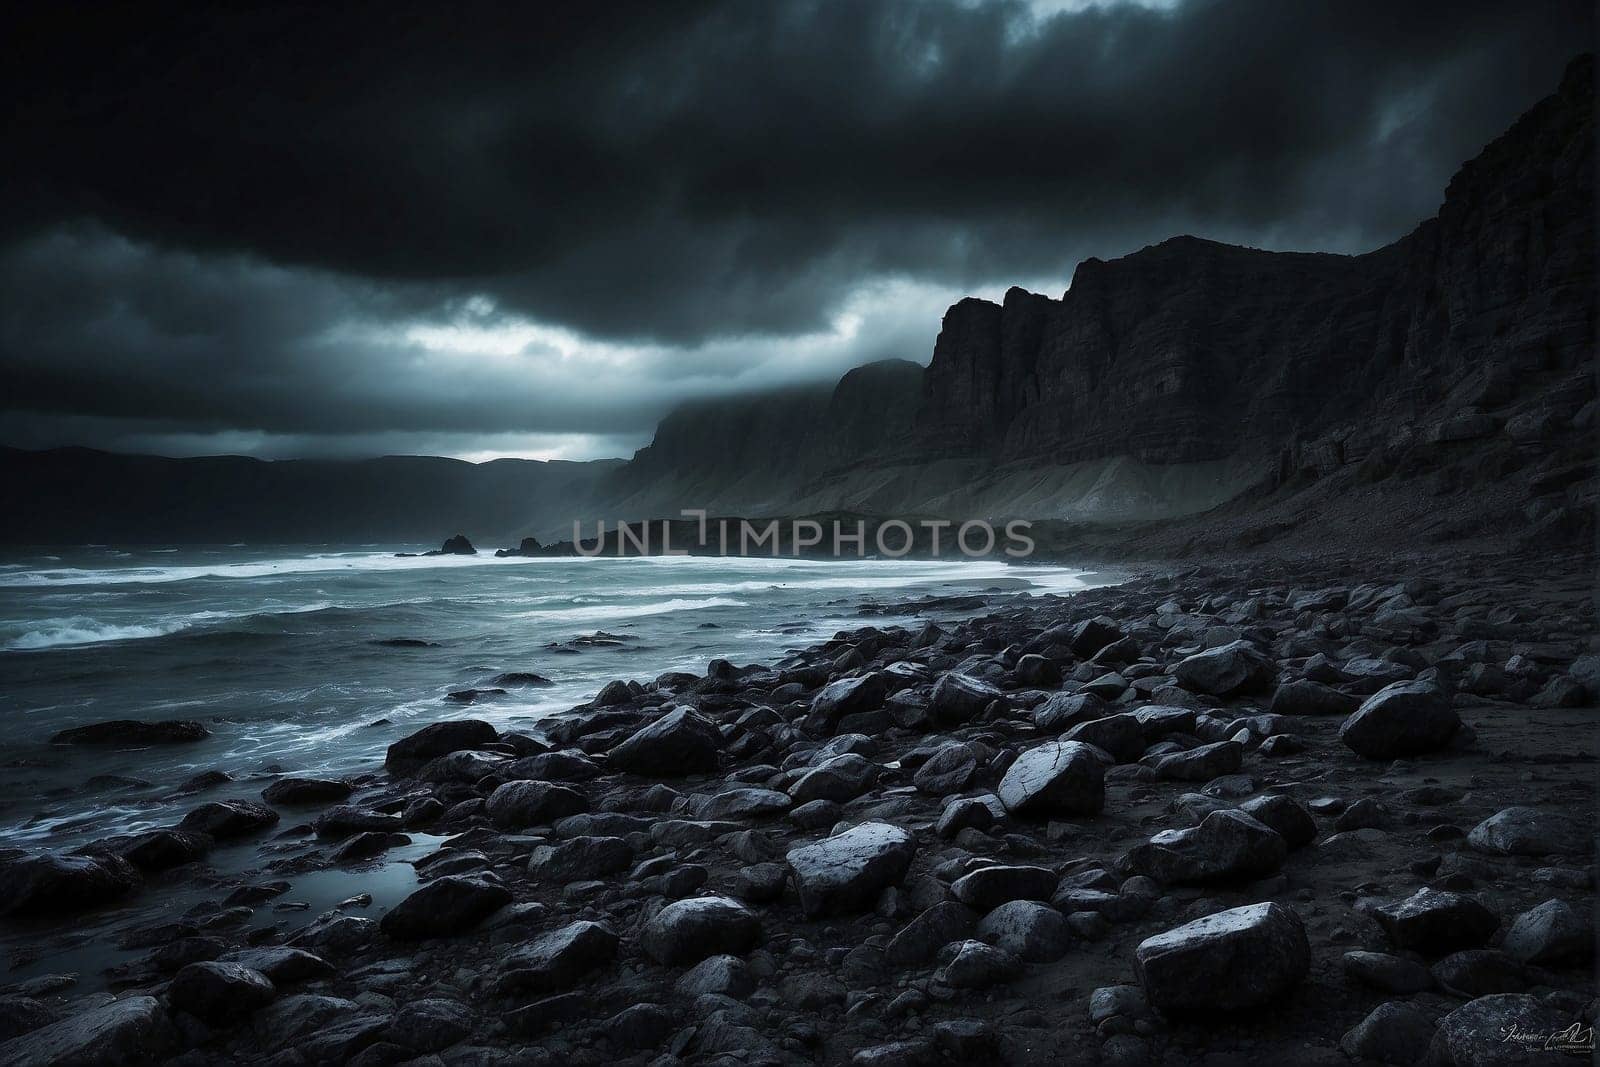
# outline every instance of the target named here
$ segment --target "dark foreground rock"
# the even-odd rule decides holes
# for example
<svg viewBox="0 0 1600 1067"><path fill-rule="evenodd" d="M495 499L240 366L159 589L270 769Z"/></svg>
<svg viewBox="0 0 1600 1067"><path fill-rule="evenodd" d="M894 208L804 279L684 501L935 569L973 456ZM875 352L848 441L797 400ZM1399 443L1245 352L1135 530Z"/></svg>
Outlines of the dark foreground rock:
<svg viewBox="0 0 1600 1067"><path fill-rule="evenodd" d="M1304 925L1294 910L1269 902L1223 911L1141 941L1135 953L1137 974L1151 1005L1173 1012L1234 1011L1258 1007L1283 997L1304 979L1309 967L1310 952Z"/></svg>
<svg viewBox="0 0 1600 1067"><path fill-rule="evenodd" d="M60 731L51 737L51 743L92 746L125 747L140 747L163 744L185 744L203 740L209 736L209 730L201 723L190 720L151 721L129 720L116 720Z"/></svg>

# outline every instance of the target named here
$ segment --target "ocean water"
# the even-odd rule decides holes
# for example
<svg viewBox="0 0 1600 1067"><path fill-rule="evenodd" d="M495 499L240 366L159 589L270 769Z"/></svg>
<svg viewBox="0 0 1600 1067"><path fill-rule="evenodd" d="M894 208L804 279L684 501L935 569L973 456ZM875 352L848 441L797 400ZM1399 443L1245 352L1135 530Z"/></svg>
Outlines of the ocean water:
<svg viewBox="0 0 1600 1067"><path fill-rule="evenodd" d="M375 771L389 742L439 718L470 715L504 726L523 726L588 699L614 677L648 681L667 670L703 671L710 658L766 664L846 628L957 618L962 611L864 613L862 608L984 590L1059 596L1107 579L1072 568L1014 565L999 561L809 560L683 557L595 559L394 558L398 546L114 548L88 547L10 553L0 563L0 846L64 848L98 837L171 824L200 800L257 795L274 771L337 776ZM117 750L48 744L51 735L68 727L121 718L201 720L212 733L201 743ZM492 685L496 674L533 671L554 683L460 705L446 698L452 691ZM174 797L179 782L215 769L237 780L199 795Z"/></svg>

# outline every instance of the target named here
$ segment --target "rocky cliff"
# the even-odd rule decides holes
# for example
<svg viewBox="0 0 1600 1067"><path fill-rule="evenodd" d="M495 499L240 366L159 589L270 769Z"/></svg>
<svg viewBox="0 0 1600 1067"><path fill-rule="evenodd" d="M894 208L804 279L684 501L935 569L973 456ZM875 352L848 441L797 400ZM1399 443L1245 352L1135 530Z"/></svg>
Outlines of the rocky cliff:
<svg viewBox="0 0 1600 1067"><path fill-rule="evenodd" d="M1558 88L1455 175L1437 215L1394 243L1361 256L1261 251L1184 235L1111 261L1085 260L1060 300L1012 288L1000 304L968 298L949 308L925 372L901 362L853 371L834 390L747 399L677 413L619 479L636 490L627 503L643 512L685 488L702 504L786 511L840 507L1023 514L1038 518L1149 518L1207 509L1251 485L1331 472L1376 457L1397 462L1416 442L1491 438L1525 415L1569 436L1583 431L1573 420L1591 397L1595 327L1594 60L1574 60Z"/></svg>

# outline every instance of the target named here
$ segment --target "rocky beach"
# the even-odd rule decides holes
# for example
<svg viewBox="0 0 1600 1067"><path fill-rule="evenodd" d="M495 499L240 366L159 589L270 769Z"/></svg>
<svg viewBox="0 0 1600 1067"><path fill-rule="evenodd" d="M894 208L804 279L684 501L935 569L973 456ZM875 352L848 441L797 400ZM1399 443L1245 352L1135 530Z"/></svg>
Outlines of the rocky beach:
<svg viewBox="0 0 1600 1067"><path fill-rule="evenodd" d="M1121 584L1045 598L994 594L969 622L850 629L768 664L710 661L703 672L616 680L573 709L516 732L458 713L393 739L383 766L342 781L279 776L253 801L199 801L171 827L47 856L8 850L0 875L6 922L43 941L70 936L108 905L150 912L131 957L94 983L69 975L36 975L0 996L0 1063L549 1064L622 1063L1555 1064L1593 1056L1594 719L1600 686L1588 555L1241 559L1149 565ZM340 868L358 886L363 865L405 855L417 885L388 906L359 893L319 911L287 899L288 875ZM207 858L220 847L253 849L254 867L223 876ZM122 743L182 742L182 726L120 728ZM196 898L176 917L163 903Z"/></svg>

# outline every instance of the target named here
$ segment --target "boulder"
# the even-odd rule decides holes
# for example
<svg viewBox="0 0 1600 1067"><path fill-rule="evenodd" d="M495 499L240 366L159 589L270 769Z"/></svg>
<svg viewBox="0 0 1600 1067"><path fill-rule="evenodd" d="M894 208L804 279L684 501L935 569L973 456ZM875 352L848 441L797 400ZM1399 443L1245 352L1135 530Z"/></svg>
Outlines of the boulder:
<svg viewBox="0 0 1600 1067"><path fill-rule="evenodd" d="M932 960L944 945L963 938L972 931L976 916L974 912L957 901L945 900L932 905L921 912L895 935L885 950L885 959L891 966L906 967L924 964Z"/></svg>
<svg viewBox="0 0 1600 1067"><path fill-rule="evenodd" d="M1247 641L1237 640L1186 657L1173 666L1171 673L1185 689L1220 697L1226 697L1266 691L1270 689L1276 677L1276 664Z"/></svg>
<svg viewBox="0 0 1600 1067"><path fill-rule="evenodd" d="M1184 751L1172 753L1147 760L1158 775L1163 778L1184 781L1206 781L1237 772L1242 765L1244 746L1239 741L1227 740L1203 745Z"/></svg>
<svg viewBox="0 0 1600 1067"><path fill-rule="evenodd" d="M633 865L635 854L633 847L623 838L607 836L580 836L563 842L538 846L532 852L527 866L529 873L535 877L558 882L567 882L596 880L626 871Z"/></svg>
<svg viewBox="0 0 1600 1067"><path fill-rule="evenodd" d="M1021 961L1012 953L976 940L965 940L948 945L939 953L943 965L933 974L934 981L954 989L982 989L1013 980L1020 975L1023 969Z"/></svg>
<svg viewBox="0 0 1600 1067"><path fill-rule="evenodd" d="M1033 900L1013 899L991 910L978 924L976 932L979 939L1008 952L1027 962L1051 962L1064 956L1075 938L1064 916L1053 907Z"/></svg>
<svg viewBox="0 0 1600 1067"><path fill-rule="evenodd" d="M258 803L242 800L230 800L204 804L190 811L179 823L177 829L184 832L203 834L220 841L242 837L262 830L277 823L280 817L276 811Z"/></svg>
<svg viewBox="0 0 1600 1067"><path fill-rule="evenodd" d="M724 955L742 956L761 940L761 923L756 913L741 903L727 897L707 896L676 901L665 906L646 923L640 935L641 948L653 960L668 967L697 963L709 956Z"/></svg>
<svg viewBox="0 0 1600 1067"><path fill-rule="evenodd" d="M200 860L212 849L214 842L210 835L172 829L156 829L110 843L109 851L127 861L143 872L159 872Z"/></svg>
<svg viewBox="0 0 1600 1067"><path fill-rule="evenodd" d="M795 804L803 804L818 800L826 800L842 804L854 799L869 790L877 780L880 770L878 765L856 753L845 753L829 759L808 771L791 785L788 792Z"/></svg>
<svg viewBox="0 0 1600 1067"><path fill-rule="evenodd" d="M1502 810L1482 821L1468 833L1468 843L1474 850L1488 854L1534 856L1584 853L1591 847L1589 835L1570 819L1558 814L1529 807L1514 806Z"/></svg>
<svg viewBox="0 0 1600 1067"><path fill-rule="evenodd" d="M124 1067L159 1062L177 1048L178 1034L160 1001L150 996L131 996L118 1000L73 1011L61 1020L0 1044L0 1066L9 1067L96 1065L103 1067Z"/></svg>
<svg viewBox="0 0 1600 1067"><path fill-rule="evenodd" d="M585 975L615 958L620 939L610 928L600 923L580 920L544 934L511 950L504 958L495 989L501 994L521 992L548 993L568 990Z"/></svg>
<svg viewBox="0 0 1600 1067"><path fill-rule="evenodd" d="M1067 643L1074 655L1086 659L1094 656L1104 648L1122 639L1123 634L1116 621L1106 616L1098 616L1076 624L1070 632Z"/></svg>
<svg viewBox="0 0 1600 1067"><path fill-rule="evenodd" d="M82 912L109 904L138 887L143 880L131 863L114 856L40 854L0 862L0 914L11 916L60 915Z"/></svg>
<svg viewBox="0 0 1600 1067"><path fill-rule="evenodd" d="M277 997L275 987L263 974L237 963L212 961L192 963L178 971L168 988L168 999L174 1009L184 1011L214 1026L238 1023Z"/></svg>
<svg viewBox="0 0 1600 1067"><path fill-rule="evenodd" d="M1343 972L1354 980L1372 988L1392 994L1403 995L1426 991L1433 987L1433 978L1427 967L1412 960L1384 953L1365 951L1351 951L1345 953L1342 959Z"/></svg>
<svg viewBox="0 0 1600 1067"><path fill-rule="evenodd" d="M801 907L807 918L872 909L884 888L900 883L917 849L909 832L884 822L866 822L812 844L793 848L785 855L800 896Z"/></svg>
<svg viewBox="0 0 1600 1067"><path fill-rule="evenodd" d="M496 751L466 749L460 750L437 757L425 764L414 773L420 781L438 784L474 785L490 775L502 775L513 762L509 756Z"/></svg>
<svg viewBox="0 0 1600 1067"><path fill-rule="evenodd" d="M1517 961L1542 966L1556 966L1581 964L1592 958L1595 950L1593 920L1587 908L1581 912L1561 900L1551 899L1518 916L1513 922L1504 939L1503 950Z"/></svg>
<svg viewBox="0 0 1600 1067"><path fill-rule="evenodd" d="M1021 817L1092 815L1103 810L1105 797L1104 764L1091 747L1079 742L1055 740L1022 752L1008 768L997 789L997 795L1008 813Z"/></svg>
<svg viewBox="0 0 1600 1067"><path fill-rule="evenodd" d="M970 787L977 777L979 766L978 754L974 746L965 742L951 741L940 746L928 760L919 767L913 777L913 784L918 791L933 796L945 796L964 791Z"/></svg>
<svg viewBox="0 0 1600 1067"><path fill-rule="evenodd" d="M1372 908L1372 914L1397 947L1433 954L1443 954L1457 949L1476 947L1485 943L1500 925L1500 917L1475 899L1452 892L1423 888L1404 900Z"/></svg>
<svg viewBox="0 0 1600 1067"><path fill-rule="evenodd" d="M1050 899L1060 878L1052 869L1037 866L996 864L979 868L956 880L951 887L952 894L962 903L980 912L989 911L1009 901L1022 900L1042 901Z"/></svg>
<svg viewBox="0 0 1600 1067"><path fill-rule="evenodd" d="M1032 710L1033 722L1042 730L1061 731L1079 723L1105 717L1108 707L1102 699L1090 693L1055 693Z"/></svg>
<svg viewBox="0 0 1600 1067"><path fill-rule="evenodd" d="M1359 1062L1371 1062L1407 1067L1417 1064L1426 1053L1434 1033L1434 1022L1417 1007L1403 1001L1392 1001L1380 1005L1341 1038L1340 1048L1350 1058Z"/></svg>
<svg viewBox="0 0 1600 1067"><path fill-rule="evenodd" d="M1348 716L1357 710L1359 702L1355 697L1323 684L1306 679L1287 682L1278 686L1269 707L1269 713L1284 715L1339 715Z"/></svg>
<svg viewBox="0 0 1600 1067"><path fill-rule="evenodd" d="M1070 728L1062 738L1066 741L1077 741L1092 745L1109 753L1120 763L1129 763L1138 759L1146 749L1146 732L1144 724L1131 713L1122 713L1080 723Z"/></svg>
<svg viewBox="0 0 1600 1067"><path fill-rule="evenodd" d="M735 788L708 797L698 805L697 814L699 818L710 820L729 819L760 819L774 817L788 812L796 803L786 793L764 788Z"/></svg>
<svg viewBox="0 0 1600 1067"><path fill-rule="evenodd" d="M408 896L383 916L379 927L388 936L402 940L417 940L458 935L475 927L490 915L511 902L513 896L505 886L484 876L450 875L436 878Z"/></svg>
<svg viewBox="0 0 1600 1067"><path fill-rule="evenodd" d="M391 773L408 774L435 758L457 751L473 749L496 742L499 735L492 725L482 720L463 719L434 723L391 744L387 750L385 765Z"/></svg>
<svg viewBox="0 0 1600 1067"><path fill-rule="evenodd" d="M1240 805L1240 810L1277 832L1284 840L1290 850L1300 848L1313 842L1317 834L1317 827L1314 818L1306 807L1294 798L1281 794L1266 794L1251 799Z"/></svg>
<svg viewBox="0 0 1600 1067"><path fill-rule="evenodd" d="M1019 685L1035 688L1051 688L1059 685L1061 681L1061 670L1055 662L1041 655L1030 653L1020 657L1013 672Z"/></svg>
<svg viewBox="0 0 1600 1067"><path fill-rule="evenodd" d="M695 708L685 706L677 708L635 732L609 752L610 763L620 770L653 777L674 777L716 771L722 743L721 735L715 724L699 714Z"/></svg>
<svg viewBox="0 0 1600 1067"><path fill-rule="evenodd" d="M972 721L982 714L990 703L1000 698L1000 692L992 685L966 674L953 671L945 673L934 686L929 700L928 711L935 723L946 726L960 725Z"/></svg>
<svg viewBox="0 0 1600 1067"><path fill-rule="evenodd" d="M857 677L841 679L828 684L813 697L807 721L816 727L815 733L829 733L844 717L876 710L882 707L889 690L888 681L878 672Z"/></svg>
<svg viewBox="0 0 1600 1067"><path fill-rule="evenodd" d="M1365 758L1387 760L1418 756L1444 748L1459 730L1461 723L1449 700L1437 685L1428 681L1401 681L1389 685L1369 697L1340 727L1339 736L1346 746Z"/></svg>
<svg viewBox="0 0 1600 1067"><path fill-rule="evenodd" d="M493 824L504 829L517 829L550 824L564 817L588 811L589 804L584 794L570 787L547 782L519 780L507 782L497 787L487 800L485 810Z"/></svg>
<svg viewBox="0 0 1600 1067"><path fill-rule="evenodd" d="M349 797L352 791L351 785L343 781L304 777L285 777L274 782L262 791L262 797L267 803L289 806L336 803Z"/></svg>
<svg viewBox="0 0 1600 1067"><path fill-rule="evenodd" d="M390 1021L386 1033L387 1039L408 1050L423 1053L439 1052L463 1040L473 1032L472 1013L466 1005L456 1000L437 997L428 997L407 1002L400 1007Z"/></svg>
<svg viewBox="0 0 1600 1067"><path fill-rule="evenodd" d="M135 748L161 744L193 743L209 736L207 728L200 722L188 720L150 721L133 720L113 720L59 731L50 738L51 743L58 744Z"/></svg>
<svg viewBox="0 0 1600 1067"><path fill-rule="evenodd" d="M1494 994L1476 998L1446 1015L1436 1028L1423 1063L1428 1067L1522 1067L1528 1063L1561 1062L1574 1056L1593 1057L1592 1039L1589 1024L1539 998L1523 994Z"/></svg>
<svg viewBox="0 0 1600 1067"><path fill-rule="evenodd" d="M1169 1013L1228 1012L1258 1007L1283 997L1302 981L1309 969L1310 952L1304 925L1297 913L1281 904L1266 902L1221 911L1143 940L1135 951L1135 969L1150 1005Z"/></svg>
<svg viewBox="0 0 1600 1067"><path fill-rule="evenodd" d="M1254 818L1237 809L1224 809L1210 813L1195 827L1163 831L1129 852L1125 862L1128 869L1167 884L1200 884L1214 882L1251 880L1275 873L1281 866L1288 852L1287 843L1279 834Z"/></svg>

